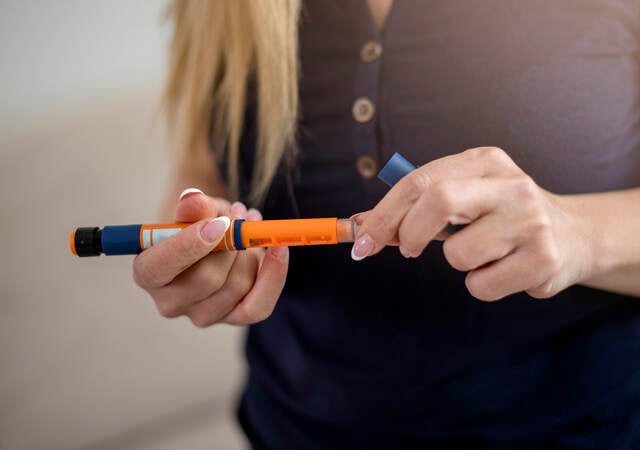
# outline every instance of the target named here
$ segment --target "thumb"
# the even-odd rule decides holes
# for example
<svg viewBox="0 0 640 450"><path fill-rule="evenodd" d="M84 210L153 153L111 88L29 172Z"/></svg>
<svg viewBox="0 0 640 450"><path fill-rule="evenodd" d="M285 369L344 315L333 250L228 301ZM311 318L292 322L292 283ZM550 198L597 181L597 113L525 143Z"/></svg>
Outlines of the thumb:
<svg viewBox="0 0 640 450"><path fill-rule="evenodd" d="M176 208L176 213L175 217L177 222L195 222L202 219L216 217L230 214L230 205L228 201L220 198L214 198L206 195L200 190L196 188L188 188L181 193L178 204Z"/></svg>

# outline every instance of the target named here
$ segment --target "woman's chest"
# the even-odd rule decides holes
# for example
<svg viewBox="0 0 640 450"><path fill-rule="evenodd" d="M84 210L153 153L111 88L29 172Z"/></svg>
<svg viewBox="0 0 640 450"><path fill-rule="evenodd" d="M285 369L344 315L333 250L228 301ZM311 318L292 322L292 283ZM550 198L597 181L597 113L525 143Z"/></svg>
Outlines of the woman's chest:
<svg viewBox="0 0 640 450"><path fill-rule="evenodd" d="M373 206L387 190L373 175L396 150L418 165L475 146L493 145L504 148L517 163L544 187L559 193L601 191L640 185L640 122L639 32L640 8L635 1L612 0L472 1L468 2L396 0L386 23L385 35L379 33L363 1L310 1L305 4L300 31L301 79L301 111L299 164L292 183L302 215L344 214Z"/></svg>

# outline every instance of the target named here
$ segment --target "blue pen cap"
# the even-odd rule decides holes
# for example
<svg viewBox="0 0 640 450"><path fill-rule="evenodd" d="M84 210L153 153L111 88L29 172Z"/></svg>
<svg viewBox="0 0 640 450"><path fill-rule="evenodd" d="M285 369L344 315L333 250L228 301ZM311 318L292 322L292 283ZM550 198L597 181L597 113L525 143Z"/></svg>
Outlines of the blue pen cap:
<svg viewBox="0 0 640 450"><path fill-rule="evenodd" d="M392 187L402 178L418 167L414 165L405 158L396 152L378 174L378 178L390 187ZM445 230L451 234L453 234L465 227L465 225L455 225L447 224Z"/></svg>
<svg viewBox="0 0 640 450"><path fill-rule="evenodd" d="M377 175L378 178L390 187L394 186L399 180L418 167L414 165L405 158L396 152Z"/></svg>

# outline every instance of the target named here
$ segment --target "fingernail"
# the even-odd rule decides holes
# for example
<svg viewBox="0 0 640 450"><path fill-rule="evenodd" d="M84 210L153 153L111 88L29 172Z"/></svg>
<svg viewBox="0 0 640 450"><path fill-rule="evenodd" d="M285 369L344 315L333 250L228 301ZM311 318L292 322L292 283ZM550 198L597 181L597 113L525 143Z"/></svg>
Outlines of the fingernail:
<svg viewBox="0 0 640 450"><path fill-rule="evenodd" d="M225 216L221 216L212 220L201 228L201 234L204 240L211 243L219 241L221 237L225 234L230 225L230 219Z"/></svg>
<svg viewBox="0 0 640 450"><path fill-rule="evenodd" d="M258 210L254 208L250 208L247 212L247 220L261 220L261 214Z"/></svg>
<svg viewBox="0 0 640 450"><path fill-rule="evenodd" d="M406 249L401 246L400 245L399 250L400 252L404 258L410 258L412 257L411 252L410 252Z"/></svg>
<svg viewBox="0 0 640 450"><path fill-rule="evenodd" d="M354 261L359 261L370 255L374 248L375 244L373 240L369 235L365 233L355 242L351 252L351 256Z"/></svg>
<svg viewBox="0 0 640 450"><path fill-rule="evenodd" d="M231 206L231 213L234 218L240 218L245 219L246 217L247 211L246 207L243 203L239 202L234 202Z"/></svg>
<svg viewBox="0 0 640 450"><path fill-rule="evenodd" d="M183 191L182 192L179 197L179 200L181 200L185 197L191 194L200 193L198 194L202 194L204 193L200 190L196 188L188 188Z"/></svg>
<svg viewBox="0 0 640 450"><path fill-rule="evenodd" d="M359 213L354 214L349 218L352 220L357 224L360 224L359 220L359 216L363 213L361 212Z"/></svg>

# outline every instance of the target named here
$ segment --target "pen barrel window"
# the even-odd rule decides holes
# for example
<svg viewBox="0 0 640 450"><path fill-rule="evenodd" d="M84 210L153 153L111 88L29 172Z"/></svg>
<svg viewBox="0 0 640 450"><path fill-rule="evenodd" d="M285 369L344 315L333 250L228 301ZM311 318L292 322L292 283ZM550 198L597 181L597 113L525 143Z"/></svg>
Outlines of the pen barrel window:
<svg viewBox="0 0 640 450"><path fill-rule="evenodd" d="M142 250L146 249L161 242L166 239L178 233L183 229L190 225L189 223L173 223L169 224L142 224L139 233L139 238L140 246Z"/></svg>
<svg viewBox="0 0 640 450"><path fill-rule="evenodd" d="M256 247L289 246L318 245L338 244L337 229L338 218L321 218L319 219L301 219L281 220L247 221L242 222L241 231L242 243L245 248Z"/></svg>

